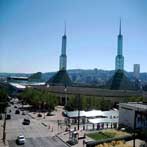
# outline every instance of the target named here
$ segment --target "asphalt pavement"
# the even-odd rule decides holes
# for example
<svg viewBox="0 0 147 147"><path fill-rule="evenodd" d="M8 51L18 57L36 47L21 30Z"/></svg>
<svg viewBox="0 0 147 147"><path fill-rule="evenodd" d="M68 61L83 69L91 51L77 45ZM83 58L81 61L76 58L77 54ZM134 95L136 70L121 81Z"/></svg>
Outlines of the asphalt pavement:
<svg viewBox="0 0 147 147"><path fill-rule="evenodd" d="M7 108L7 112L11 114L11 119L6 121L6 136L8 141L9 147L15 147L20 146L16 144L16 139L18 135L24 135L26 139L26 141L24 145L20 145L23 147L67 147L67 145L58 138L55 136L51 136L51 131L47 130L49 129L43 125L42 125L41 121L40 121L29 116L27 111L25 111L26 115L22 115L22 111L19 108L23 107L19 104L16 103ZM26 118L30 119L30 125L23 125L22 123L24 118ZM18 108L20 111L20 114L15 114L15 112ZM17 108L14 108L15 105ZM10 111L11 109L11 113Z"/></svg>
<svg viewBox="0 0 147 147"><path fill-rule="evenodd" d="M27 137L26 142L23 146L22 144L21 147L66 147L64 143L60 141L57 137L40 137L38 138L28 138ZM17 145L15 140L8 140L9 146L12 147L20 147L20 145Z"/></svg>

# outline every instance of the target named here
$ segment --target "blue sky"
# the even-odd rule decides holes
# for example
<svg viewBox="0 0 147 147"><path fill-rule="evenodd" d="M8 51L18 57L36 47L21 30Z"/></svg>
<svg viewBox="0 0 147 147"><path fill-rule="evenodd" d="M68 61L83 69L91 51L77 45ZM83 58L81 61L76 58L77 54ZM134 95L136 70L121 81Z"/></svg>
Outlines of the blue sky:
<svg viewBox="0 0 147 147"><path fill-rule="evenodd" d="M41 71L44 72L57 71L59 68L59 58L61 51L61 41L64 30L64 22L66 19L67 27L67 61L68 59L67 68L70 69L75 69L79 68L86 69L91 69L95 68L109 70L113 70L115 67L115 58L117 50L117 37L119 29L119 19L122 18L122 31L124 39L123 46L123 52L125 59L125 70L129 71L133 71L133 64L136 63L140 64L141 68L141 72L147 72L146 60L147 54L147 0L0 0L0 72L23 72L28 73Z"/></svg>

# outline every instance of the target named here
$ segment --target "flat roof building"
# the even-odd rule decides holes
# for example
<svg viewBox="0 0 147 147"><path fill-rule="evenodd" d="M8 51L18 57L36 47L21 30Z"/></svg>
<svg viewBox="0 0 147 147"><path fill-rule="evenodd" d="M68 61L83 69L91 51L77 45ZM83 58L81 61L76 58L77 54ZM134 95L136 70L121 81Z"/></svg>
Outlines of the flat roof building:
<svg viewBox="0 0 147 147"><path fill-rule="evenodd" d="M108 128L117 128L118 124L118 120L119 114L118 110L100 111L102 110L92 110L90 111L65 111L64 114L68 117L64 120L69 124L75 124L73 125L77 124L78 120L78 116L79 118L79 123L83 125L84 126L83 130L86 126L86 130L99 130L101 127L101 129Z"/></svg>
<svg viewBox="0 0 147 147"><path fill-rule="evenodd" d="M119 106L119 125L122 126L122 125L133 129L142 129L147 128L147 104L141 103L131 102L129 103L120 103Z"/></svg>

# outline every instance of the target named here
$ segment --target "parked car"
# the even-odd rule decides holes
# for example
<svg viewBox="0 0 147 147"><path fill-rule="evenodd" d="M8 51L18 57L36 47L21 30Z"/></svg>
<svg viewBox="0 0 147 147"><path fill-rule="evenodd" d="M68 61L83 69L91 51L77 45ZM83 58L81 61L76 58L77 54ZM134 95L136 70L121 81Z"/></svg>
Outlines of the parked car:
<svg viewBox="0 0 147 147"><path fill-rule="evenodd" d="M42 117L42 113L41 115L40 113L36 116L41 117Z"/></svg>
<svg viewBox="0 0 147 147"><path fill-rule="evenodd" d="M51 112L47 112L46 116L52 116Z"/></svg>
<svg viewBox="0 0 147 147"><path fill-rule="evenodd" d="M25 118L23 121L23 125L29 125L30 124L30 120Z"/></svg>
<svg viewBox="0 0 147 147"><path fill-rule="evenodd" d="M9 119L11 119L11 115L9 114L8 113L6 117L7 121Z"/></svg>
<svg viewBox="0 0 147 147"><path fill-rule="evenodd" d="M26 115L24 111L23 110L22 115Z"/></svg>
<svg viewBox="0 0 147 147"><path fill-rule="evenodd" d="M13 105L14 105L14 102L13 101L9 102Z"/></svg>
<svg viewBox="0 0 147 147"><path fill-rule="evenodd" d="M17 108L16 104L14 107L15 108Z"/></svg>
<svg viewBox="0 0 147 147"><path fill-rule="evenodd" d="M23 144L25 144L25 137L23 135L19 135L16 140L16 143L20 145Z"/></svg>
<svg viewBox="0 0 147 147"><path fill-rule="evenodd" d="M15 112L15 114L20 114L20 111L17 109Z"/></svg>

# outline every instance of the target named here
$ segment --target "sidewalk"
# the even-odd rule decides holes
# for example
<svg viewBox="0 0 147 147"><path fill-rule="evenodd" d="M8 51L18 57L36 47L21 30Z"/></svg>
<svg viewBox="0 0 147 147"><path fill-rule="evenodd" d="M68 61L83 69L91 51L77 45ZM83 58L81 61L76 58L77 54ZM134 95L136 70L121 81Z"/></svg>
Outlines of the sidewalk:
<svg viewBox="0 0 147 147"><path fill-rule="evenodd" d="M58 120L63 122L64 121L64 117L62 115L62 110L63 112L62 108L58 107L57 106L56 110L51 113L51 116L46 116L47 113L39 113L43 116L41 117L36 116L38 115L38 112L29 112L28 115L32 118L40 122L40 124L41 124L48 129L51 137L52 137L60 133L64 132L64 131L66 127L62 125L59 126L58 124Z"/></svg>
<svg viewBox="0 0 147 147"><path fill-rule="evenodd" d="M53 115L52 116L48 116L44 115L44 113L40 113L42 114L42 117L37 117L37 114L39 113L29 113L30 116L35 119L39 121L40 121L41 124L45 127L47 128L50 133L51 138L52 137L56 136L57 137L67 145L70 146L66 143L69 139L69 131L65 132L66 127L65 124L62 124L58 125L58 120L60 121L64 121L64 117L62 115L62 110L63 112L62 108L57 108L56 111L52 112ZM78 142L79 140L78 144L74 145L71 146L73 147L83 147L83 140L84 139L79 139ZM85 135L84 134L85 132L83 131L78 131L80 137ZM84 140L90 140L87 138L85 139ZM73 126L71 127L74 128L75 126ZM43 117L45 116L45 118ZM76 124L76 128L77 126Z"/></svg>
<svg viewBox="0 0 147 147"><path fill-rule="evenodd" d="M69 132L64 132L60 134L58 134L58 136L62 141L66 143L69 139ZM72 145L72 147L83 147L84 145L83 144L83 140L85 140L86 142L87 138L83 139L79 139L78 141L78 144ZM84 136L84 131L79 131L79 136ZM70 145L69 144L69 146L70 146Z"/></svg>

